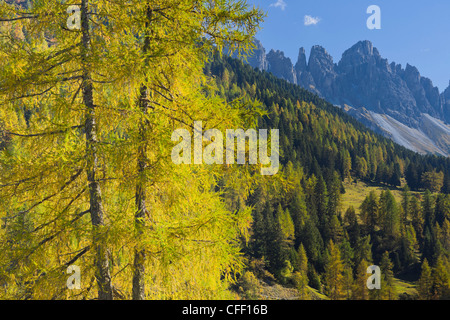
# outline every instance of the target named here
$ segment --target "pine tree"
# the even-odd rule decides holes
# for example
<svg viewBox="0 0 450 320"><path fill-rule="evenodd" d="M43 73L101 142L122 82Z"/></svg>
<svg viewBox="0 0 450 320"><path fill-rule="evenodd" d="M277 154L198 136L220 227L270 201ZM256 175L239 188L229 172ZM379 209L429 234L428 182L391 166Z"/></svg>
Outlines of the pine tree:
<svg viewBox="0 0 450 320"><path fill-rule="evenodd" d="M430 191L426 190L423 197L422 204L422 212L424 219L424 229L428 227L431 228L433 227L435 223L434 206L434 200L432 195Z"/></svg>
<svg viewBox="0 0 450 320"><path fill-rule="evenodd" d="M300 241L301 233L305 225L307 218L306 205L303 193L303 189L296 192L290 206L290 212L292 215L292 220L294 225L295 233L296 244L298 247Z"/></svg>
<svg viewBox="0 0 450 320"><path fill-rule="evenodd" d="M281 272L285 265L287 258L287 248L286 239L280 224L277 218L272 212L267 212L267 237L266 248L268 264L268 268L271 273L275 275L280 279L281 277Z"/></svg>
<svg viewBox="0 0 450 320"><path fill-rule="evenodd" d="M335 171L329 184L328 201L328 214L329 216L338 215L340 210L341 200L341 180L339 174Z"/></svg>
<svg viewBox="0 0 450 320"><path fill-rule="evenodd" d="M442 226L445 219L450 219L450 195L439 194L436 199L435 208L435 218L437 223L441 226Z"/></svg>
<svg viewBox="0 0 450 320"><path fill-rule="evenodd" d="M416 236L420 246L422 245L423 241L423 231L424 221L422 212L419 200L418 201L417 197L412 197L411 202L410 208L411 222L416 234Z"/></svg>
<svg viewBox="0 0 450 320"><path fill-rule="evenodd" d="M369 264L372 260L372 247L370 235L365 237L359 239L359 240L356 245L354 250L355 252L355 265L359 265L364 259Z"/></svg>
<svg viewBox="0 0 450 320"><path fill-rule="evenodd" d="M445 251L446 249L448 253L449 251L450 253L450 221L447 219L445 219L443 223L440 239L440 241Z"/></svg>
<svg viewBox="0 0 450 320"><path fill-rule="evenodd" d="M408 222L411 208L411 194L408 185L406 185L403 189L402 196L402 200L401 204L403 209L403 214L401 218L402 226L406 224Z"/></svg>
<svg viewBox="0 0 450 320"><path fill-rule="evenodd" d="M330 236L333 241L337 244L341 243L343 236L343 229L337 215L333 215L332 217L331 215L330 221L327 228L329 231Z"/></svg>
<svg viewBox="0 0 450 320"><path fill-rule="evenodd" d="M368 233L373 234L375 230L379 223L379 211L378 198L375 192L371 191L360 206L361 212L361 216Z"/></svg>
<svg viewBox="0 0 450 320"><path fill-rule="evenodd" d="M359 240L360 236L360 228L357 217L356 212L353 206L350 206L345 213L344 218L344 225L349 237L350 244L351 244L353 248Z"/></svg>
<svg viewBox="0 0 450 320"><path fill-rule="evenodd" d="M308 256L313 264L317 264L321 261L323 246L323 240L317 226L310 217L307 221L305 225L304 230L302 233L302 243L304 244L306 252L308 253Z"/></svg>
<svg viewBox="0 0 450 320"><path fill-rule="evenodd" d="M322 229L324 227L327 216L328 198L328 194L327 187L325 181L322 176L320 176L317 181L314 191L314 200L316 201L317 211L317 215L319 220L320 226Z"/></svg>
<svg viewBox="0 0 450 320"><path fill-rule="evenodd" d="M380 197L379 216L381 228L387 238L395 238L398 236L400 228L400 219L398 206L396 201L391 191L390 190L386 190L381 193Z"/></svg>

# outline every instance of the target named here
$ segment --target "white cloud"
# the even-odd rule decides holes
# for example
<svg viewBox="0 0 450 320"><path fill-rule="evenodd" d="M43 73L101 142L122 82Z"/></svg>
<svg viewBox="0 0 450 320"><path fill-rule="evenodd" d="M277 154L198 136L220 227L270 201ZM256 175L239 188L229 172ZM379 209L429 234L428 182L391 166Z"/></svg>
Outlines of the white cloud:
<svg viewBox="0 0 450 320"><path fill-rule="evenodd" d="M287 5L284 1L285 0L277 0L277 2L275 3L270 4L270 7L281 8L281 10L286 10L284 9L288 6Z"/></svg>
<svg viewBox="0 0 450 320"><path fill-rule="evenodd" d="M316 25L322 20L318 17L314 17L307 15L305 15L304 18L304 25L307 26L314 25Z"/></svg>

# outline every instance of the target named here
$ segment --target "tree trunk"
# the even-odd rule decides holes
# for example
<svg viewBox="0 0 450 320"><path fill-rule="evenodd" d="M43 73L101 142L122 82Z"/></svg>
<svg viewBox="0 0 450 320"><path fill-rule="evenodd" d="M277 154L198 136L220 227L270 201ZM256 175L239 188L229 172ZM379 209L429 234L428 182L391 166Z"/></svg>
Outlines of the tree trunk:
<svg viewBox="0 0 450 320"><path fill-rule="evenodd" d="M146 204L145 183L144 172L147 165L147 161L145 143L145 123L143 119L140 124L140 143L138 151L138 163L137 167L138 173L138 180L136 187L135 197L137 210L135 216L135 224L138 238L142 234L145 223L145 215L148 214ZM144 280L145 274L145 250L138 245L135 249L134 264L133 281L132 296L133 300L145 300L145 284ZM145 115L148 105L148 103L144 100L147 94L147 89L144 85L141 89L140 106Z"/></svg>
<svg viewBox="0 0 450 320"><path fill-rule="evenodd" d="M145 172L148 162L146 154L146 131L150 129L149 123L144 119L142 119L139 125L139 133L140 139L139 143L137 167L138 173L138 181L136 187L136 204L137 210L135 216L135 223L138 237L142 232L142 230L145 224L145 217L148 212L146 204L146 198L145 187L146 181L145 176ZM134 264L133 285L132 292L133 300L145 300L145 259L146 261L145 250L140 247L136 247L135 251ZM147 114L149 107L149 100L148 102L149 90L145 85L142 85L140 89L139 106L144 116ZM149 33L147 29L146 33L143 50L144 55L149 53L150 45ZM152 16L152 11L148 2L147 5L147 17L146 28L149 27ZM148 65L148 59L146 56L145 61L147 67Z"/></svg>
<svg viewBox="0 0 450 320"><path fill-rule="evenodd" d="M93 85L89 63L90 39L88 8L88 0L81 0L81 18L82 48L81 57L83 65L83 80L82 87L83 101L86 107L85 118L86 151L87 171L87 175L90 198L90 212L93 229L93 246L95 254L95 262L96 270L95 275L98 286L98 300L112 300L112 289L107 247L101 235L104 224L104 212L100 185L96 178L97 172L97 164L98 160L97 147L98 140L97 135L96 118L95 107L93 99Z"/></svg>
<svg viewBox="0 0 450 320"><path fill-rule="evenodd" d="M138 237L142 232L142 230L145 224L145 217L148 213L146 202L145 186L146 182L145 175L145 170L148 164L146 142L147 130L150 130L149 122L143 118L139 124L139 133L140 139L139 143L137 167L138 173L138 181L136 185L136 208L135 223ZM144 300L145 298L145 258L145 250L139 247L136 247L134 257L133 290L133 300ZM146 85L142 84L140 89L139 106L143 115L146 115L150 106L148 99L149 95L149 91ZM145 24L146 30L143 51L144 55L148 54L150 47L150 35L148 29L149 28L153 13L149 2L147 2L147 20ZM148 57L145 57L145 63L148 67Z"/></svg>

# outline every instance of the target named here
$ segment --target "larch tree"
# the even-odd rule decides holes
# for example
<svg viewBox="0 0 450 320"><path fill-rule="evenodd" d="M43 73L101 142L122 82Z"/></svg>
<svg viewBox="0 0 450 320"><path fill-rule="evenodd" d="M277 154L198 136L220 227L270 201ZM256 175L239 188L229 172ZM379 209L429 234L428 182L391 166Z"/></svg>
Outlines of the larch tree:
<svg viewBox="0 0 450 320"><path fill-rule="evenodd" d="M432 274L433 284L432 289L433 295L433 299L448 299L450 295L450 277L449 272L447 267L448 263L446 263L445 258L441 254L437 260L435 267L432 270Z"/></svg>
<svg viewBox="0 0 450 320"><path fill-rule="evenodd" d="M418 287L419 299L424 300L430 300L432 296L432 287L433 285L432 272L427 260L428 259L424 259L424 260L421 267L421 273L420 278L418 282Z"/></svg>
<svg viewBox="0 0 450 320"><path fill-rule="evenodd" d="M369 298L369 291L367 287L367 269L369 265L367 261L363 259L364 260L361 260L357 267L356 272L354 284L353 283L352 298L354 300L368 300Z"/></svg>
<svg viewBox="0 0 450 320"><path fill-rule="evenodd" d="M48 298L153 298L210 297L222 295L223 284L241 264L237 236L247 228L249 209L230 213L214 188L222 168L176 166L170 161L171 133L180 125L192 130L192 120L205 120L205 127L223 129L247 125L253 115L245 106L227 103L215 96L214 90L202 73L202 66L214 48L221 51L224 46L247 49L262 17L260 10L249 9L244 1L82 1L78 8L68 8L72 3L53 0L34 2L26 9L4 3L0 5L1 21L7 25L2 28L0 54L2 58L0 122L9 142L0 154L2 217L11 231L1 249L5 252L0 261L2 277L8 285L7 297ZM90 282L81 292L68 292L62 270L75 263L81 266L82 276ZM13 247L10 243L27 243L22 247ZM207 267L202 263L206 258L211 262ZM90 293L96 283L97 295ZM155 259L145 261L146 253ZM144 287L149 282L151 294ZM145 264L153 269L146 273ZM68 16L79 11L79 16Z"/></svg>
<svg viewBox="0 0 450 320"><path fill-rule="evenodd" d="M381 289L373 292L376 294L379 293L379 298L386 300L396 300L396 295L395 288L393 283L394 277L393 270L392 272L393 265L389 257L389 253L385 252L382 256L380 264L381 274Z"/></svg>
<svg viewBox="0 0 450 320"><path fill-rule="evenodd" d="M326 291L328 296L333 300L338 300L343 298L344 292L343 293L344 287L344 265L341 256L340 250L338 246L334 244L331 239L328 246L329 254L327 257L327 262L325 268L325 275Z"/></svg>

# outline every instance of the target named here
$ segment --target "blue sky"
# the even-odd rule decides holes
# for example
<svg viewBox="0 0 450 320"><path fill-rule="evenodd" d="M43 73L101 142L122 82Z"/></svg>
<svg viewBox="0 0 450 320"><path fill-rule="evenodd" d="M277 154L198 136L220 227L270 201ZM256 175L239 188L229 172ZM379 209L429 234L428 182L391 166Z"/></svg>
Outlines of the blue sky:
<svg viewBox="0 0 450 320"><path fill-rule="evenodd" d="M250 5L258 6L266 12L267 16L257 37L261 41L267 52L271 49L278 49L284 52L295 64L297 60L299 47L304 47L308 58L310 49L314 45L321 45L333 56L335 64L339 61L343 52L360 40L370 40L378 49L383 57L401 64L404 68L407 63L417 67L422 75L431 79L434 85L439 87L441 92L448 87L450 79L450 0L444 0L290 0L247 0ZM370 15L365 12L370 5L378 5L381 10L381 30L368 30L366 22Z"/></svg>

